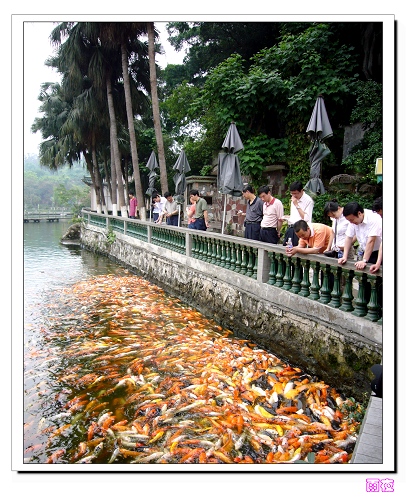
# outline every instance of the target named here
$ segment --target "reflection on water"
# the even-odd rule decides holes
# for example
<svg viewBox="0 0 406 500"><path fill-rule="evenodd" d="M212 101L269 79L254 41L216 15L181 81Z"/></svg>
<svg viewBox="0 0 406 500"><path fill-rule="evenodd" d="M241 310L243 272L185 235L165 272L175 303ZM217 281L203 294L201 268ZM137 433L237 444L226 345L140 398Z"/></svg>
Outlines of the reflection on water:
<svg viewBox="0 0 406 500"><path fill-rule="evenodd" d="M24 273L25 297L28 301L42 291L62 287L88 277L99 274L112 273L116 272L119 267L106 258L76 247L62 245L58 242L69 226L69 222L51 223L43 222L39 223L24 223Z"/></svg>
<svg viewBox="0 0 406 500"><path fill-rule="evenodd" d="M54 244L64 228L41 228L42 224L27 228L24 267L27 282L25 312L24 457L25 463L122 463L287 463L313 459L318 463L346 463L351 456L359 423L350 418L340 396L334 389L283 363L279 359L248 341L232 338L231 334L153 285L105 259L81 250L74 250Z"/></svg>

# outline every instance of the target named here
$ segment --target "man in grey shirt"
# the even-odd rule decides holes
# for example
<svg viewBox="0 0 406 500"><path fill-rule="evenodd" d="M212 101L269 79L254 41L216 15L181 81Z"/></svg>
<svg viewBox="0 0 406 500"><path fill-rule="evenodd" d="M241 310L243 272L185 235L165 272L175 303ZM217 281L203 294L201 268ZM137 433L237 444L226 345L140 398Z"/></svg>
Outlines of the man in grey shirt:
<svg viewBox="0 0 406 500"><path fill-rule="evenodd" d="M173 197L170 192L167 192L163 194L166 199L166 202L164 208L163 215L160 217L166 216L166 221L167 225L178 226L178 207L176 201L174 201Z"/></svg>
<svg viewBox="0 0 406 500"><path fill-rule="evenodd" d="M243 192L242 196L247 200L246 218L244 223L245 229L244 237L248 239L260 240L260 224L262 220L263 216L263 201L255 195L252 186L248 185L243 188Z"/></svg>
<svg viewBox="0 0 406 500"><path fill-rule="evenodd" d="M196 208L195 209L195 221L191 223L188 227L192 229L200 230L205 231L209 227L208 216L208 207L207 203L205 199L199 196L199 191L194 189L190 191L190 197L191 201L195 203Z"/></svg>

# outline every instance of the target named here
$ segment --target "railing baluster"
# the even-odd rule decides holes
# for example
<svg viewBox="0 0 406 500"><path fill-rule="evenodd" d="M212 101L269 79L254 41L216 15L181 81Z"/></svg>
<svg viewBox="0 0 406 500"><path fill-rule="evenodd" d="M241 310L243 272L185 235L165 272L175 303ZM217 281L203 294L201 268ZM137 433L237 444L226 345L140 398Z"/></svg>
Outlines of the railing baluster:
<svg viewBox="0 0 406 500"><path fill-rule="evenodd" d="M310 294L310 286L311 284L309 279L310 261L306 260L303 263L303 278L301 282L301 291L297 294L304 297L308 297Z"/></svg>
<svg viewBox="0 0 406 500"><path fill-rule="evenodd" d="M341 282L342 268L337 266L334 266L330 269L332 269L332 273L334 277L334 282L333 289L331 293L331 300L329 303L330 306L335 308L339 308L341 304Z"/></svg>
<svg viewBox="0 0 406 500"><path fill-rule="evenodd" d="M286 290L290 290L292 287L292 270L291 272L292 266L292 258L287 256L284 256L284 264L285 270L283 278L283 284L282 288Z"/></svg>
<svg viewBox="0 0 406 500"><path fill-rule="evenodd" d="M208 251L207 238L202 236L203 250L202 254L202 258L206 263L208 260Z"/></svg>
<svg viewBox="0 0 406 500"><path fill-rule="evenodd" d="M207 257L206 262L211 263L212 257L212 240L211 238L207 238Z"/></svg>
<svg viewBox="0 0 406 500"><path fill-rule="evenodd" d="M236 255L235 246L234 242L231 242L230 248L231 246L230 253L230 270L235 271L236 267Z"/></svg>
<svg viewBox="0 0 406 500"><path fill-rule="evenodd" d="M216 239L213 239L212 242L212 248L211 263L217 265L217 243L218 243Z"/></svg>
<svg viewBox="0 0 406 500"><path fill-rule="evenodd" d="M199 260L203 260L203 246L202 237L200 235L197 237L198 245L198 258Z"/></svg>
<svg viewBox="0 0 406 500"><path fill-rule="evenodd" d="M231 243L227 242L225 244L225 266L223 266L227 269L230 269L230 244Z"/></svg>
<svg viewBox="0 0 406 500"><path fill-rule="evenodd" d="M251 277L252 277L253 273L253 253L251 248L249 247L245 247L246 251L248 255L248 259L247 266L246 276Z"/></svg>
<svg viewBox="0 0 406 500"><path fill-rule="evenodd" d="M258 249L254 249L253 247L252 251L253 257L253 264L254 262L253 269L252 278L255 279L257 279L258 267Z"/></svg>
<svg viewBox="0 0 406 500"><path fill-rule="evenodd" d="M245 246L246 245L241 245L241 269L240 273L244 275L247 273L247 250Z"/></svg>
<svg viewBox="0 0 406 500"><path fill-rule="evenodd" d="M292 260L294 272L294 275L292 281L292 286L290 290L293 293L297 294L300 292L301 288L301 275L302 267L301 263L300 258L296 257L293 257Z"/></svg>
<svg viewBox="0 0 406 500"><path fill-rule="evenodd" d="M278 270L277 270L275 286L279 287L283 287L284 281L283 283L284 271L284 255L285 254L281 253L278 256Z"/></svg>
<svg viewBox="0 0 406 500"><path fill-rule="evenodd" d="M192 249L191 254L192 252L192 257L196 258L198 257L197 246L197 237L196 235L192 235Z"/></svg>
<svg viewBox="0 0 406 500"><path fill-rule="evenodd" d="M268 254L270 261L270 268L269 275L268 284L273 285L276 283L276 275L277 261L275 252L269 251Z"/></svg>
<svg viewBox="0 0 406 500"><path fill-rule="evenodd" d="M221 250L220 241L216 239L215 242L215 264L218 266L220 266L221 262Z"/></svg>
<svg viewBox="0 0 406 500"><path fill-rule="evenodd" d="M330 281L330 265L326 264L321 264L320 266L321 268L323 280L322 278L322 285L320 289L320 297L319 302L324 304L328 304L331 300Z"/></svg>
<svg viewBox="0 0 406 500"><path fill-rule="evenodd" d="M358 291L358 295L354 302L354 309L352 312L352 314L358 317L364 317L367 313L367 304L365 296L366 292L367 280L367 275L361 272L356 271L355 274L356 275L359 287Z"/></svg>
<svg viewBox="0 0 406 500"><path fill-rule="evenodd" d="M237 273L241 273L241 246L238 244L236 244L236 257L235 266L235 270Z"/></svg>
<svg viewBox="0 0 406 500"><path fill-rule="evenodd" d="M309 299L318 301L320 297L319 292L320 288L319 279L320 262L312 262L311 265L312 271L313 269L313 274L312 283L310 287L310 292Z"/></svg>
<svg viewBox="0 0 406 500"><path fill-rule="evenodd" d="M354 276L354 271L342 267L342 271L345 280L345 284L344 291L341 298L341 305L338 309L348 312L355 310L352 303L353 301L352 284Z"/></svg>
<svg viewBox="0 0 406 500"><path fill-rule="evenodd" d="M364 317L374 322L380 318L380 307L378 301L378 294L377 290L378 286L378 281L377 276L369 275L368 278L370 282L371 288L371 292L370 299L367 305L368 314Z"/></svg>
<svg viewBox="0 0 406 500"><path fill-rule="evenodd" d="M219 241L220 249L220 267L223 267L224 269L225 263L225 248L224 241L222 240Z"/></svg>

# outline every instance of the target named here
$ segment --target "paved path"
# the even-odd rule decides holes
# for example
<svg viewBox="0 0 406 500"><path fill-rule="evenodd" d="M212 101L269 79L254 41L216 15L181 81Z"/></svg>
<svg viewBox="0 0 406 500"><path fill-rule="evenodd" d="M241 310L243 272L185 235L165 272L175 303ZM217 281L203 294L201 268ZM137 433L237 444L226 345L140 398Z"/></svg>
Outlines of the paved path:
<svg viewBox="0 0 406 500"><path fill-rule="evenodd" d="M351 463L370 463L379 464L383 462L382 443L382 398L371 396L365 416L360 430L359 437L356 444L351 461Z"/></svg>

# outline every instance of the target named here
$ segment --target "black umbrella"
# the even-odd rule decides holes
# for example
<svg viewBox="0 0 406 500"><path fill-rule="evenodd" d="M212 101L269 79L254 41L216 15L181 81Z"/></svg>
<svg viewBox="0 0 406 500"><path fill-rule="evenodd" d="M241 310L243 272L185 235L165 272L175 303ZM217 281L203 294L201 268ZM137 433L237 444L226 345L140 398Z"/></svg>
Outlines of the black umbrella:
<svg viewBox="0 0 406 500"><path fill-rule="evenodd" d="M146 166L150 171L149 175L148 176L149 182L149 186L146 192L146 193L150 197L155 190L154 185L155 187L155 181L158 176L157 172L155 171L160 168L159 167L154 151L152 151L152 152ZM152 216L150 212L150 221ZM151 208L151 213L152 211L152 206Z"/></svg>
<svg viewBox="0 0 406 500"><path fill-rule="evenodd" d="M333 132L329 120L325 106L324 100L322 95L318 95L306 132L308 133L312 143L309 149L310 171L310 179L305 187L316 194L321 194L325 193L325 189L320 177L321 164L324 158L331 152L324 142L325 139L332 136Z"/></svg>
<svg viewBox="0 0 406 500"><path fill-rule="evenodd" d="M225 139L221 147L227 151L224 153L219 153L218 160L218 174L217 179L219 192L225 195L224 202L224 208L222 228L222 233L224 233L224 229L226 209L226 195L229 194L232 196L241 196L243 187L241 176L239 159L236 153L244 148L235 124L233 121L229 128Z"/></svg>
<svg viewBox="0 0 406 500"><path fill-rule="evenodd" d="M178 210L179 214L178 221L178 226L180 226L180 205L185 201L184 194L186 187L186 180L185 173L189 172L191 169L184 150L182 150L173 168L173 169L177 171L174 176L175 190L175 200L178 204Z"/></svg>

